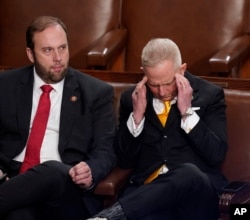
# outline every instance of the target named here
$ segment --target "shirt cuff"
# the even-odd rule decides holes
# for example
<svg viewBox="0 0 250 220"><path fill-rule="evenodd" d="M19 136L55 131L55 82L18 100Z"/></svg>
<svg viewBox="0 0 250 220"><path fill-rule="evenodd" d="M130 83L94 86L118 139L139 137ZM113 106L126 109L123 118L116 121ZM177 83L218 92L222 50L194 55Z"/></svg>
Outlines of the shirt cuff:
<svg viewBox="0 0 250 220"><path fill-rule="evenodd" d="M191 115L189 117L188 115L184 121L182 118L181 123L181 128L188 134L196 125L199 121L200 119L199 115L195 112Z"/></svg>
<svg viewBox="0 0 250 220"><path fill-rule="evenodd" d="M143 118L139 124L136 124L132 115L134 113L131 113L127 121L127 126L131 134L135 137L139 136L143 129L144 125L145 117Z"/></svg>

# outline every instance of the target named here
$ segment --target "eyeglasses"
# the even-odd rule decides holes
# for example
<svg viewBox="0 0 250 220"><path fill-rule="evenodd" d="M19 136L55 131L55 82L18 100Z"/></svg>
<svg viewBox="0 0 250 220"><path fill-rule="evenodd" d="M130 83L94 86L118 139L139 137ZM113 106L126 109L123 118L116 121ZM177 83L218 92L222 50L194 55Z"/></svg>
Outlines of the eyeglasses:
<svg viewBox="0 0 250 220"><path fill-rule="evenodd" d="M147 84L149 87L155 88L168 87L172 86L175 82L176 79L174 77L173 80L171 82L159 84L153 84L148 81Z"/></svg>

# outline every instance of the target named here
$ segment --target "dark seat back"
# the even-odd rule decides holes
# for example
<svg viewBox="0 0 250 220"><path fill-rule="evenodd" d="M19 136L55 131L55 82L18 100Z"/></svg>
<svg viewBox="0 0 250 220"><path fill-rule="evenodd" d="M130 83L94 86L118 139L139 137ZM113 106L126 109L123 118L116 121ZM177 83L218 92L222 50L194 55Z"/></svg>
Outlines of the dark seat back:
<svg viewBox="0 0 250 220"><path fill-rule="evenodd" d="M129 37L126 49L125 66L125 70L130 71L139 71L141 63L140 58L141 51L143 47L151 38L162 37L170 38L175 41L180 48L183 58L183 62L188 63L188 68L194 75L211 75L209 63L209 59L226 45L234 39L240 36L245 36L249 34L249 0L194 0L190 1L184 0L132 0L123 0L123 10L122 15L124 27L128 29ZM228 51L230 57L232 51Z"/></svg>
<svg viewBox="0 0 250 220"><path fill-rule="evenodd" d="M70 64L76 68L86 68L86 55L91 47L96 43L99 38L109 31L118 28L120 25L120 20L121 0L83 0L79 1L75 0L68 1L68 0L53 1L49 0L38 1L30 0L21 1L17 0L13 0L9 1L0 1L0 13L2 17L0 21L0 65L15 67L30 64L25 53L25 32L28 25L34 17L42 15L50 15L60 17L68 27L69 33Z"/></svg>
<svg viewBox="0 0 250 220"><path fill-rule="evenodd" d="M227 153L225 162L223 164L223 172L230 181L239 180L246 181L250 182L250 91L235 90L225 89L225 96L227 107L227 124L228 140L229 148Z"/></svg>

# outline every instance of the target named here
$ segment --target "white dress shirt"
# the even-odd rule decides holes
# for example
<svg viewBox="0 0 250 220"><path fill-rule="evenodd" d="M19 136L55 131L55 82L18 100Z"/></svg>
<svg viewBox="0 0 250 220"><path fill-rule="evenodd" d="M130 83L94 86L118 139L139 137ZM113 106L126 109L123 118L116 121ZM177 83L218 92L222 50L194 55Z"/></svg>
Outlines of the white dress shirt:
<svg viewBox="0 0 250 220"><path fill-rule="evenodd" d="M58 83L54 84L49 84L54 88L50 93L51 106L50 113L48 120L47 127L41 148L40 155L40 161L42 162L50 160L54 160L61 161L61 159L58 151L59 133L60 116L62 99L62 94L63 90L64 80L63 80ZM33 121L38 105L39 100L42 93L41 86L45 84L37 74L34 69L34 80L33 93L32 110L30 124L30 131L32 126ZM21 162L24 160L26 150L26 146L23 151L18 155L13 159Z"/></svg>

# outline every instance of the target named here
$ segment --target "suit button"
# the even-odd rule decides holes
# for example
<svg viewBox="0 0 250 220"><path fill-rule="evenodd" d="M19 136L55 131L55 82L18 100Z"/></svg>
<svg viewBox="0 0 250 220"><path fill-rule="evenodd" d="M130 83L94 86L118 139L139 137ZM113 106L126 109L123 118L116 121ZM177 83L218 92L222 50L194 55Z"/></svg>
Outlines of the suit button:
<svg viewBox="0 0 250 220"><path fill-rule="evenodd" d="M163 138L166 139L167 139L167 135L164 135Z"/></svg>

